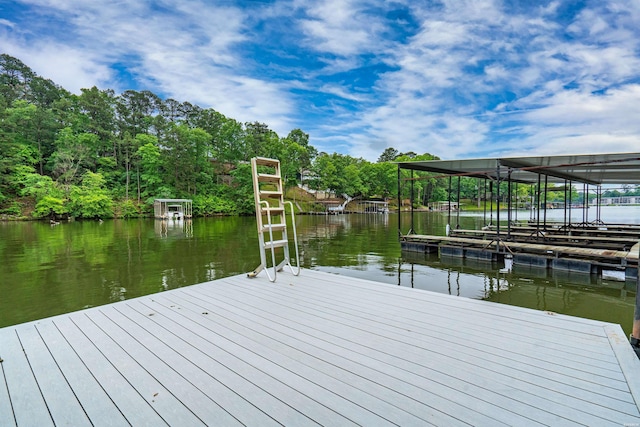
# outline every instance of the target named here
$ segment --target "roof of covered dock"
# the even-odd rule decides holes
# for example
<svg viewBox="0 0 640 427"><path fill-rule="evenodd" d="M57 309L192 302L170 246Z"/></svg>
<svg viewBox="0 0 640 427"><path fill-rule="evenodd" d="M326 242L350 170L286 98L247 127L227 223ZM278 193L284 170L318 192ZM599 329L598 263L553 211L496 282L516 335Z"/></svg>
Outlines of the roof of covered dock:
<svg viewBox="0 0 640 427"><path fill-rule="evenodd" d="M509 157L471 159L398 162L399 168L404 169L433 172L449 176L465 176L496 179L500 173L500 179L506 179L509 172L511 181L526 182L536 182L539 175L547 175L550 182L559 182L570 181L596 185L609 184L640 184L640 153L612 153L610 154L597 154Z"/></svg>

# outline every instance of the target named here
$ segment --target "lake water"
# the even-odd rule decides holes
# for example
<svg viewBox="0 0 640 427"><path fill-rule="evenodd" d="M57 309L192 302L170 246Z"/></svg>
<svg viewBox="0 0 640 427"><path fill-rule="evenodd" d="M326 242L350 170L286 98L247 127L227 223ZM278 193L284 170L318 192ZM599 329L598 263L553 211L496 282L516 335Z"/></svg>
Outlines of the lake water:
<svg viewBox="0 0 640 427"><path fill-rule="evenodd" d="M0 223L0 327L19 323L251 271L260 263L254 217L221 217L217 218L199 218L183 223L169 223L153 220L116 220L102 222L71 222L53 226L42 222ZM635 282L606 280L563 272L500 272L503 266L414 254L402 254L398 240L398 214L353 214L355 215L299 216L297 220L301 267L378 281L397 286L411 286L422 289L619 323L630 334L635 301ZM444 235L448 219L447 213L415 212L414 232ZM603 208L602 216L604 221L640 223L640 208ZM452 225L459 223L464 228L474 228L483 224L482 214L463 214L451 217ZM402 213L402 232L408 232L410 215ZM563 217L563 211L548 211L547 220ZM528 219L529 212L519 212L519 219ZM573 214L576 221L582 221L582 211Z"/></svg>

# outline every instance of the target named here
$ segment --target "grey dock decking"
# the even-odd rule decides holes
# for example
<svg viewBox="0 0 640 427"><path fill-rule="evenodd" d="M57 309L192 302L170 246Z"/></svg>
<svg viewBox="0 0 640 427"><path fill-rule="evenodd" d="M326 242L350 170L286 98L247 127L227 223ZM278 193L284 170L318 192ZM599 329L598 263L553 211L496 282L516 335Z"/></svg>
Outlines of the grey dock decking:
<svg viewBox="0 0 640 427"><path fill-rule="evenodd" d="M0 426L164 425L180 426L271 425L333 425L540 426L617 426L640 423L640 363L618 325L388 285L304 269L300 277L279 273L277 283L269 283L264 274L253 279L237 276L0 329Z"/></svg>

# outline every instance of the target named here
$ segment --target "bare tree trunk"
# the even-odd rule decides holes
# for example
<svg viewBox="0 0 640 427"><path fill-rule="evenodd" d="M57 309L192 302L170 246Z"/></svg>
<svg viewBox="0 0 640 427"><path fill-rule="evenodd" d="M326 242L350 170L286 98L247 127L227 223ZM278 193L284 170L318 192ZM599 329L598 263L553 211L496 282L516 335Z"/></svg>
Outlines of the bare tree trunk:
<svg viewBox="0 0 640 427"><path fill-rule="evenodd" d="M139 165L136 166L137 178L137 198L139 204L141 201L141 187L140 178Z"/></svg>
<svg viewBox="0 0 640 427"><path fill-rule="evenodd" d="M126 179L125 194L125 198L128 202L129 199L128 192L129 194L130 176L130 167L128 157L125 162L126 172Z"/></svg>

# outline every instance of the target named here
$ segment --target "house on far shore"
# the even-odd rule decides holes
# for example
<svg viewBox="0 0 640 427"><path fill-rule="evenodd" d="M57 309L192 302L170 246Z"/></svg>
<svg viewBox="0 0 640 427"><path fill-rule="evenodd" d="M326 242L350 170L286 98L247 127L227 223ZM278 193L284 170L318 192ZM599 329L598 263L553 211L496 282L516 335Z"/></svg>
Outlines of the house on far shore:
<svg viewBox="0 0 640 427"><path fill-rule="evenodd" d="M192 218L192 199L154 199L154 217L157 219L167 219L180 220Z"/></svg>
<svg viewBox="0 0 640 427"><path fill-rule="evenodd" d="M640 205L640 196L624 196L620 196L612 197L602 197L600 201L600 205L604 206L609 205ZM597 199L593 199L590 203L592 205L597 205Z"/></svg>

